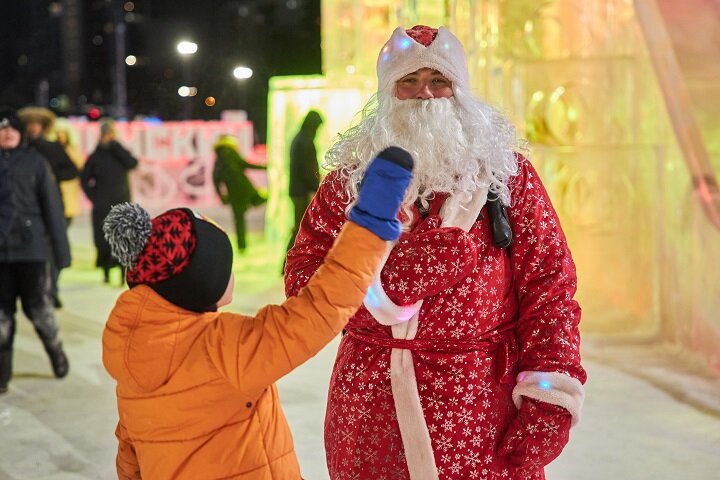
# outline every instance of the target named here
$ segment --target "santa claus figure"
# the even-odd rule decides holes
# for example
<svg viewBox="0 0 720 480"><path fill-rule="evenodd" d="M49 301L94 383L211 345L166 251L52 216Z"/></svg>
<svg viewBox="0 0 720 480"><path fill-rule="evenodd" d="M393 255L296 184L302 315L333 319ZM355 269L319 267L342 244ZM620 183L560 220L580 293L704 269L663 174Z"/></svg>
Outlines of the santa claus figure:
<svg viewBox="0 0 720 480"><path fill-rule="evenodd" d="M577 274L564 235L548 195L530 161L521 155L515 129L504 116L471 93L466 58L460 41L447 29L418 26L409 29L397 28L382 49L377 60L378 92L365 110L361 122L340 137L327 154L327 163L335 169L326 177L306 213L293 248L288 253L285 274L286 294L295 296L321 264L346 218L346 211L354 204L363 174L376 153L393 144L408 150L415 159L415 174L399 215L406 232L391 245L362 306L346 326L331 378L325 425L325 446L331 479L384 479L544 479L543 468L560 454L569 439L570 428L579 420L586 377L579 355L580 307L574 299Z"/></svg>

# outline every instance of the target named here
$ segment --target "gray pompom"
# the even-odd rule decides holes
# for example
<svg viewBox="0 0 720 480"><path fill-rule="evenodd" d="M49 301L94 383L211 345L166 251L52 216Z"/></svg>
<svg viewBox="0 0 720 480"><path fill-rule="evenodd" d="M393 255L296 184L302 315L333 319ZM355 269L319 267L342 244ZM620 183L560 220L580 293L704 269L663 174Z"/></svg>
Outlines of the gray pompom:
<svg viewBox="0 0 720 480"><path fill-rule="evenodd" d="M136 203L122 203L114 206L104 220L103 227L104 235L110 246L112 255L125 267L133 269L137 263L138 257L145 247L151 233L152 225L149 213Z"/></svg>

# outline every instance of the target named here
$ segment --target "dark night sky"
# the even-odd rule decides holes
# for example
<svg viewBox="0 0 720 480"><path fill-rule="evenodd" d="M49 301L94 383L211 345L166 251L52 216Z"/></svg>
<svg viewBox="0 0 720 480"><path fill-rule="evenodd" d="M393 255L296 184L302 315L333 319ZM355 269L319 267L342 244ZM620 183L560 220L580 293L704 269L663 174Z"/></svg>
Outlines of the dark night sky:
<svg viewBox="0 0 720 480"><path fill-rule="evenodd" d="M191 102L192 118L218 118L222 109L245 109L256 126L258 141L265 142L267 83L270 76L321 73L320 38L320 0L133 0L133 7L127 19L126 54L138 56L138 65L126 68L128 104L131 115L150 114L166 119L179 119L183 112L183 101ZM66 114L82 114L94 103L108 111L113 101L113 74L114 36L112 28L113 4L118 14L125 15L124 0L76 0L82 27L76 45L82 71L74 96L68 83L63 61L69 55L63 43L63 3L46 0L0 0L0 103L18 107L67 94L72 98ZM198 53L186 60L176 53L175 44L186 37L199 45ZM254 77L242 83L231 76L232 68L240 63L254 69ZM181 100L176 91L189 76L191 84L198 88L198 96ZM202 103L208 94L217 98L217 104L210 109ZM48 93L43 95L43 79L47 79Z"/></svg>

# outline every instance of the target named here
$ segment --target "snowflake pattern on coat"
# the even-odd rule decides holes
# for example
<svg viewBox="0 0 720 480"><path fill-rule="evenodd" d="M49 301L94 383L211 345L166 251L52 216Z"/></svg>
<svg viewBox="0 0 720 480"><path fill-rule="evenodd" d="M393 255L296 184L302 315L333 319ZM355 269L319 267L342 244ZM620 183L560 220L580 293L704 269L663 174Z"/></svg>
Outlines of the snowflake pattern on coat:
<svg viewBox="0 0 720 480"><path fill-rule="evenodd" d="M580 308L573 298L576 288L576 271L554 208L536 172L528 160L519 156L519 173L511 181L512 205L508 210L515 241L508 251L494 247L485 208L467 235L475 248L422 251L423 262L405 261L387 265L380 275L386 292L412 293L413 285L434 285L452 273L447 271L467 265L469 252L478 256L471 269L443 290L424 298L412 351L418 389L440 479L515 480L544 478L542 467L526 476L495 453L517 411L511 397L518 371L549 371L565 373L585 383L586 376L579 360L579 332ZM390 383L390 352L394 342L390 328L378 324L363 306L349 322L340 344L330 383L325 425L325 446L330 477L334 480L376 480L409 479ZM287 257L285 282L287 295L296 295L319 266L344 222L348 200L336 172L327 175L304 217L294 246ZM428 219L438 213L445 196L439 195L431 203ZM560 436L550 436L554 448L562 448ZM414 229L423 224L419 213L415 212ZM443 257L429 262L433 255ZM411 231L399 240L410 238Z"/></svg>

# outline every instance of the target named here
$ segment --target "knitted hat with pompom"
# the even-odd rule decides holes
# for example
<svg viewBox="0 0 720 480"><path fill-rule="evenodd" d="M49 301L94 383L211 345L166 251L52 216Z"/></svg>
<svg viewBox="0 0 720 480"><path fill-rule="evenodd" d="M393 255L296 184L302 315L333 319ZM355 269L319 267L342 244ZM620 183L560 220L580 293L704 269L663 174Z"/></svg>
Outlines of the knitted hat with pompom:
<svg viewBox="0 0 720 480"><path fill-rule="evenodd" d="M217 302L225 291L231 274L232 262L232 247L226 233L212 221L187 208L178 208L169 210L151 220L149 214L139 204L123 203L113 207L103 223L103 232L111 247L112 253L127 270L127 282L130 287L142 284L149 286L168 301L185 309L198 312L215 311Z"/></svg>

